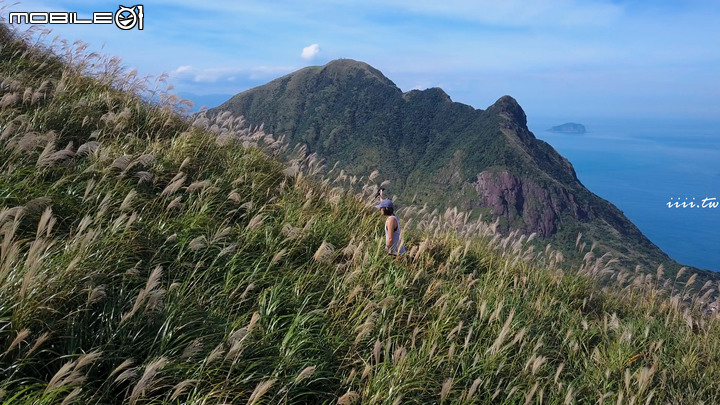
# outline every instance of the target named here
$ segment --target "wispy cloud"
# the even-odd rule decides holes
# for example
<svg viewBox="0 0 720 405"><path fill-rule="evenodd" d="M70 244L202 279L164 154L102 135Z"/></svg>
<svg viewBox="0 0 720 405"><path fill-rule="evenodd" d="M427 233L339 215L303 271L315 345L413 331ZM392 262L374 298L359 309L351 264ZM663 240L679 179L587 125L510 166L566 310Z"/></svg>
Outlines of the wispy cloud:
<svg viewBox="0 0 720 405"><path fill-rule="evenodd" d="M497 1L491 0L469 1L462 0L428 1L396 0L388 0L382 2L387 5L393 5L410 12L456 19L475 21L479 23L500 26L531 27L562 26L597 26L606 25L618 20L624 13L623 7L619 4L610 2L579 0L511 0Z"/></svg>
<svg viewBox="0 0 720 405"><path fill-rule="evenodd" d="M222 67L198 68L188 65L184 65L177 68L170 73L170 76L182 80L189 80L196 83L205 83L232 82L242 78L253 80L274 78L280 75L288 73L298 68L291 66L266 66L244 67Z"/></svg>

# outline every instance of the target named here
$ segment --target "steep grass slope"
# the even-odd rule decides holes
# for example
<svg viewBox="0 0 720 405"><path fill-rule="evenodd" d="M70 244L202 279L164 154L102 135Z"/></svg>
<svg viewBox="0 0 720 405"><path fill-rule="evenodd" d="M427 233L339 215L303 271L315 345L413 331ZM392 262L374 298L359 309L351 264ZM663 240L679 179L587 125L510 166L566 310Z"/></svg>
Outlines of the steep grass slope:
<svg viewBox="0 0 720 405"><path fill-rule="evenodd" d="M720 402L720 394L713 386L720 376L719 327L715 317L700 314L701 299L691 287L662 293L656 277L639 276L624 289L596 288L592 277L602 273L608 259L594 261L590 253L581 269L562 268L562 256L549 249L536 253L523 237L500 238L492 228L451 210L440 216L408 210L402 220L413 217L420 229L407 233L408 255L397 261L386 256L381 247L382 220L367 204L375 190L368 185L356 196L341 186L362 180L329 171L323 179L312 156L282 163L271 156L284 147L269 135L242 127L242 120L223 115L212 122L202 118L188 124L176 113L177 103L171 98L152 106L137 96L141 84L111 61L73 51L61 58L27 45L0 27L0 399L8 404L275 403L571 403L575 402L672 403Z"/></svg>

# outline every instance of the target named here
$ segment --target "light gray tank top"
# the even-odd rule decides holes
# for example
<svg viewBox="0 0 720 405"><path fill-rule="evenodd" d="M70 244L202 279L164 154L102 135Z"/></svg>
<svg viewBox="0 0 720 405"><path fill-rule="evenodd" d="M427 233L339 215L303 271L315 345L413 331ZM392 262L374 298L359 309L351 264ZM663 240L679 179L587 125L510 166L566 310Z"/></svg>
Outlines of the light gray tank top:
<svg viewBox="0 0 720 405"><path fill-rule="evenodd" d="M390 248L389 253L397 255L398 254L402 254L406 252L406 249L401 244L400 238L401 232L398 218L394 215L392 216L396 219L397 227L397 231L393 233L392 244ZM386 223L385 227L386 235L386 242L389 234L389 231Z"/></svg>

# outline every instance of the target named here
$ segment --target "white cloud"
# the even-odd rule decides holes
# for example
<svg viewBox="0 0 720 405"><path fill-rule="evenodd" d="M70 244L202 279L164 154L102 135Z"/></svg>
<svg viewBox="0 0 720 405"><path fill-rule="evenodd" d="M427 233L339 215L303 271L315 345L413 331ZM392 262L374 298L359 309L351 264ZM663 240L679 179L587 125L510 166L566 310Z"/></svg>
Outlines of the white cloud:
<svg viewBox="0 0 720 405"><path fill-rule="evenodd" d="M304 48L303 49L300 56L304 59L306 60L310 60L317 56L320 51L320 48L318 44L313 44Z"/></svg>
<svg viewBox="0 0 720 405"><path fill-rule="evenodd" d="M286 74L298 68L287 66L266 66L244 67L223 67L197 68L187 65L183 65L172 71L171 76L180 79L184 79L196 83L207 83L232 82L242 78L253 80L265 80L272 79L279 75Z"/></svg>

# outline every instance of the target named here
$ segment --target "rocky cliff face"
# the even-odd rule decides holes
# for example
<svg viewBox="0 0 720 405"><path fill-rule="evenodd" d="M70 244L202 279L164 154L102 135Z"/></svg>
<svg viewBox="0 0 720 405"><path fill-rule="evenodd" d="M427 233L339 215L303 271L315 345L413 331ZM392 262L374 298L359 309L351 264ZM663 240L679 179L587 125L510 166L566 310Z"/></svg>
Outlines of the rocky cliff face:
<svg viewBox="0 0 720 405"><path fill-rule="evenodd" d="M561 187L541 187L532 180L524 179L504 171L497 172L483 171L477 175L477 180L471 183L472 187L477 191L479 199L477 206L481 208L485 207L490 209L491 214L504 217L512 224L527 234L536 233L541 237L548 238L555 234L559 226L563 215L569 215L583 222L589 221L595 217L588 205L577 201L574 195L566 189Z"/></svg>

